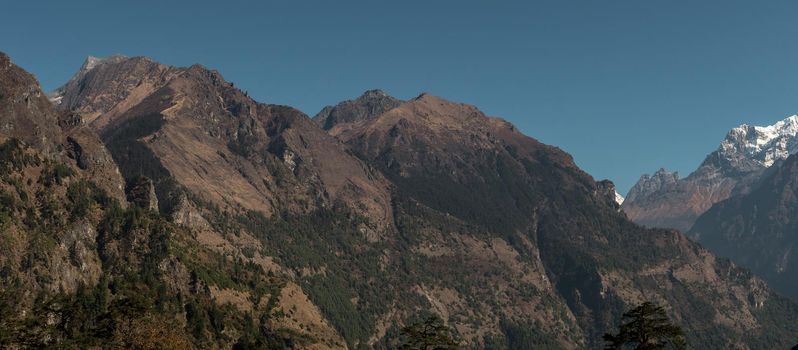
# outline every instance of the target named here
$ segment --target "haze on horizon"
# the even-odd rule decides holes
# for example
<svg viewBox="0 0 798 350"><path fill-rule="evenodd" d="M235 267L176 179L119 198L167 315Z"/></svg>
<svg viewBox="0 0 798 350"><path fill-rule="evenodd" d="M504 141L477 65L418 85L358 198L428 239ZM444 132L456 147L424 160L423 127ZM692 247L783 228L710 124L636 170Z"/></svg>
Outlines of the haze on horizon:
<svg viewBox="0 0 798 350"><path fill-rule="evenodd" d="M88 55L103 56L117 54L148 56L163 63L182 66L198 63L215 69L259 101L292 105L312 116L326 105L355 97L368 89L379 88L398 98L409 99L424 91L456 101L474 104L489 115L500 116L517 125L524 133L570 152L580 166L598 179L610 178L624 194L640 175L664 167L687 175L715 148L729 129L742 123L768 125L798 111L793 85L798 79L796 28L791 22L798 3L783 1L760 3L729 1L646 3L632 1L602 2L521 2L489 4L472 1L401 2L397 3L300 1L251 3L231 0L225 8L208 1L162 3L150 1L110 5L96 0L78 3L10 1L0 15L1 47L16 63L36 74L46 91L65 83Z"/></svg>

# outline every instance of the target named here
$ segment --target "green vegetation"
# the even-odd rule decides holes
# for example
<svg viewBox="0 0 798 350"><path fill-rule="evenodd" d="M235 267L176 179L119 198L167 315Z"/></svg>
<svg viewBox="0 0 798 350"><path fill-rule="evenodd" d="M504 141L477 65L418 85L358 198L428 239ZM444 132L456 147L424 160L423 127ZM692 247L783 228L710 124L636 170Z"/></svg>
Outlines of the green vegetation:
<svg viewBox="0 0 798 350"><path fill-rule="evenodd" d="M618 350L630 347L636 350L679 349L686 348L684 334L681 328L672 324L668 318L663 308L650 302L645 302L639 306L623 314L624 323L619 327L619 334L605 334L603 338L607 344L606 348Z"/></svg>
<svg viewBox="0 0 798 350"><path fill-rule="evenodd" d="M4 228L6 224L10 223L12 219L13 214L16 209L16 201L14 197L9 193L1 189L0 190L0 229Z"/></svg>
<svg viewBox="0 0 798 350"><path fill-rule="evenodd" d="M50 163L43 171L43 173L40 179L41 183L46 187L50 187L54 185L62 185L64 180L74 175L74 171L68 166L62 163Z"/></svg>
<svg viewBox="0 0 798 350"><path fill-rule="evenodd" d="M390 300L397 292L385 274L380 273L379 261L382 245L368 245L363 236L356 229L363 219L342 210L321 210L311 214L299 216L286 215L269 219L259 212L250 212L238 218L240 228L249 231L263 243L266 255L275 256L287 267L298 270L304 269L317 271L301 278L302 287L350 345L368 338L372 334L377 316L389 310L384 300ZM360 276L370 276L370 279L352 280L352 274ZM238 229L227 227L223 224L216 227L234 232ZM354 298L358 300L357 304L353 303Z"/></svg>
<svg viewBox="0 0 798 350"><path fill-rule="evenodd" d="M444 324L443 320L436 316L430 316L422 322L414 323L402 329L402 338L399 349L404 350L453 350L462 348L457 340L456 341L452 331Z"/></svg>
<svg viewBox="0 0 798 350"><path fill-rule="evenodd" d="M98 205L107 207L111 204L111 200L104 191L97 187L94 183L84 180L80 180L69 184L67 188L66 196L70 203L70 215L73 220L86 216L93 205Z"/></svg>
<svg viewBox="0 0 798 350"><path fill-rule="evenodd" d="M138 208L123 209L112 200L105 208L103 218L98 224L97 251L102 260L103 272L98 282L90 286L81 284L75 292L49 293L41 290L35 303L37 309L22 319L7 320L0 318L0 345L21 344L31 347L81 348L99 346L146 348L145 344L172 344L168 348L221 347L235 344L236 348L285 349L309 340L286 333L278 333L264 326L271 316L284 281L266 275L259 266L238 261L229 261L215 253L199 247L181 230L156 213ZM243 313L230 304L220 305L215 302L204 286L211 285L225 288L242 289L247 288L269 298L268 307L255 309L256 314ZM175 282L174 276L167 275L160 266L164 260L175 259L191 269L190 286L194 290L188 295L167 285ZM186 314L186 328L174 327L175 315ZM91 186L78 185L71 192L81 199ZM0 309L14 309L11 305L0 304ZM20 289L5 292L12 293L24 291ZM238 338L231 338L229 334L238 334ZM78 215L78 211L73 210L70 215ZM93 206L96 202L87 199Z"/></svg>
<svg viewBox="0 0 798 350"><path fill-rule="evenodd" d="M28 165L38 163L39 161L38 157L25 153L23 147L22 142L15 138L11 138L0 144L0 174L9 174L10 172L20 170Z"/></svg>
<svg viewBox="0 0 798 350"><path fill-rule="evenodd" d="M499 323L505 336L506 342L502 348L512 350L535 349L560 349L561 345L549 335L542 333L537 326L531 325L523 325L504 319Z"/></svg>
<svg viewBox="0 0 798 350"><path fill-rule="evenodd" d="M22 167L3 174L0 184L0 225L2 232L0 267L0 348L92 348L97 347L153 349L157 348L186 349L192 348L289 349L315 340L288 330L270 328L270 322L278 317L275 311L285 280L265 273L259 265L213 251L198 244L190 232L156 212L135 207L124 208L95 185L66 165L51 161L35 162L17 162ZM219 304L208 290L210 286L248 292L253 306L250 311L243 311L231 304ZM8 147L8 142L0 147L0 156L20 157L25 154L23 146ZM63 273L59 255L64 254L73 268L86 269L78 276ZM41 169L40 176L22 183L23 174L38 174L30 167ZM8 225L14 225L14 236L6 236ZM184 315L185 327L179 326Z"/></svg>

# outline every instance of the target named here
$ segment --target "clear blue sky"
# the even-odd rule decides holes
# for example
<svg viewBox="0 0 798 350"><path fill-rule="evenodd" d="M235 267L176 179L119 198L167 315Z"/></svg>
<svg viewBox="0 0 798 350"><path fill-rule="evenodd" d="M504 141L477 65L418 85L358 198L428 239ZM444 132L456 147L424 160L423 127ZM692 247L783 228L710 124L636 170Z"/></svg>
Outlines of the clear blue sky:
<svg viewBox="0 0 798 350"><path fill-rule="evenodd" d="M290 104L313 116L322 106L355 97L369 88L381 88L398 98L411 98L424 91L456 101L474 104L488 114L507 118L527 134L572 153L579 165L599 179L610 178L624 194L640 175L663 166L688 174L719 144L728 129L741 123L766 124L798 112L796 85L798 78L798 2L778 1L478 1L219 1L134 1L24 1L0 3L0 50L7 52L15 62L37 75L45 89L50 90L65 82L88 55L145 55L167 64L186 66L196 62L219 70L224 76L262 102Z"/></svg>

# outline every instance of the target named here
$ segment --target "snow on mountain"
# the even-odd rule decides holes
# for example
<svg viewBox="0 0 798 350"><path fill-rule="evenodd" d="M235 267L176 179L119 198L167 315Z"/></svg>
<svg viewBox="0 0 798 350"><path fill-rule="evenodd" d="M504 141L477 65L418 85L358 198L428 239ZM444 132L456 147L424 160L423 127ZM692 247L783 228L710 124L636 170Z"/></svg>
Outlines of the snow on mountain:
<svg viewBox="0 0 798 350"><path fill-rule="evenodd" d="M768 126L755 126L744 124L729 131L716 150L710 153L697 169L684 178L680 178L677 174L661 169L653 175L643 175L627 194L623 207L629 218L640 224L655 227L664 227L688 230L699 216L715 204L737 194L748 192L768 167L784 160L792 154L798 153L798 115L793 115Z"/></svg>
<svg viewBox="0 0 798 350"><path fill-rule="evenodd" d="M771 166L777 161L786 159L791 154L798 152L798 115L793 115L772 125L766 126L752 126L744 124L731 130L721 144L718 151L721 155L730 158L737 156L742 156L754 160L767 167Z"/></svg>
<svg viewBox="0 0 798 350"><path fill-rule="evenodd" d="M621 194L616 191L615 192L615 200L619 205L623 204L624 200L624 198Z"/></svg>

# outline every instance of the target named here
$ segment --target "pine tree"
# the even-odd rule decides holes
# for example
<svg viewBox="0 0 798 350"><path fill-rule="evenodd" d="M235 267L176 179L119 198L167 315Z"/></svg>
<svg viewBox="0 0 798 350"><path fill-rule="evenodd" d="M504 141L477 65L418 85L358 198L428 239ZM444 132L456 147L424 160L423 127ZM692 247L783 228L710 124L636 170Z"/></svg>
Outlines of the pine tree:
<svg viewBox="0 0 798 350"><path fill-rule="evenodd" d="M625 322L620 326L619 333L614 335L608 333L603 336L607 350L618 350L632 347L636 350L654 350L674 348L683 350L686 346L683 330L670 322L663 308L650 302L646 302L641 305L623 314L622 318Z"/></svg>
<svg viewBox="0 0 798 350"><path fill-rule="evenodd" d="M451 330L443 324L443 320L436 316L430 316L422 323L416 323L402 329L403 341L399 348L403 350L449 350L460 349L458 342L454 340Z"/></svg>

